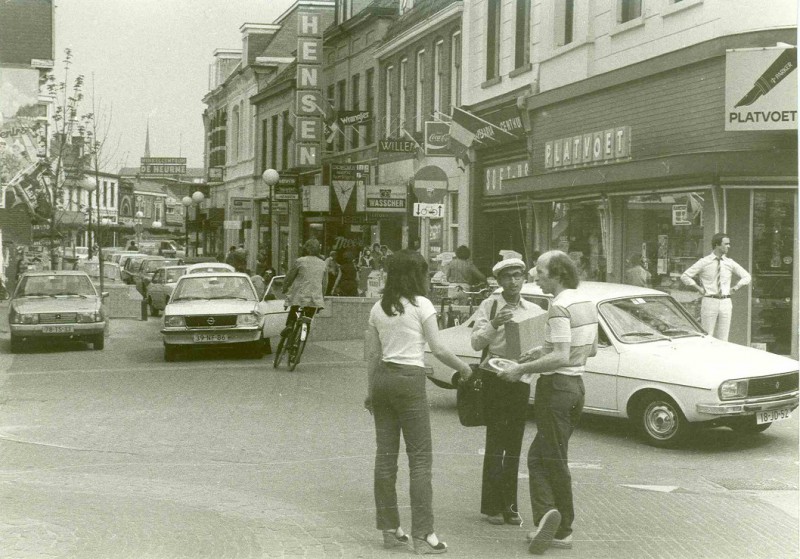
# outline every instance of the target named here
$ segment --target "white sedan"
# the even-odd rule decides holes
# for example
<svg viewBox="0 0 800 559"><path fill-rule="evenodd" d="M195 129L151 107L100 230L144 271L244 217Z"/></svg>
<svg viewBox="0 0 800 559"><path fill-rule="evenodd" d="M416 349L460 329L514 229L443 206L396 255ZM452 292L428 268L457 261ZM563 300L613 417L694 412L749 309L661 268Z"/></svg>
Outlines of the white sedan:
<svg viewBox="0 0 800 559"><path fill-rule="evenodd" d="M186 274L179 278L165 311L162 331L165 361L173 361L181 350L189 351L199 348L215 346L246 348L253 357L260 358L268 351L269 346L263 335L266 305L257 298L256 291L249 277L241 273L222 272Z"/></svg>
<svg viewBox="0 0 800 559"><path fill-rule="evenodd" d="M752 348L718 340L707 334L680 304L667 294L651 289L611 283L582 282L577 290L597 304L599 317L598 353L587 362L584 380L586 388L585 413L627 418L632 421L650 445L670 448L682 441L694 426L726 426L744 433L763 432L773 422L787 419L798 405L798 361ZM442 331L443 342L467 362L476 363L481 354L471 348L470 337L475 318L474 314L462 324ZM427 360L430 381L443 388L455 388L459 375L431 357ZM534 284L525 284L521 296L547 309L550 299ZM530 346L541 345L542 340L535 340Z"/></svg>

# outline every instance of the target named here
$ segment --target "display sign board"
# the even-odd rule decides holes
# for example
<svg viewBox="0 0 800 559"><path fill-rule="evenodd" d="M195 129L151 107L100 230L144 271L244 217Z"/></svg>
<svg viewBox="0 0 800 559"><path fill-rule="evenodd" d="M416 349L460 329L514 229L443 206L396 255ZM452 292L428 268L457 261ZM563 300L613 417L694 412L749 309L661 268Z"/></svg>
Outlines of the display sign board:
<svg viewBox="0 0 800 559"><path fill-rule="evenodd" d="M528 158L511 161L507 163L496 165L486 166L484 169L484 193L487 195L498 195L503 194L502 187L503 180L519 178L528 176L530 172L530 166Z"/></svg>
<svg viewBox="0 0 800 559"><path fill-rule="evenodd" d="M415 173L414 180L414 191L418 201L425 203L438 203L442 202L447 191L448 181L446 173L439 166L429 165L420 169Z"/></svg>
<svg viewBox="0 0 800 559"><path fill-rule="evenodd" d="M631 126L621 126L600 131L596 131L545 142L544 157L544 163L545 169L552 170L580 167L629 159L631 154Z"/></svg>
<svg viewBox="0 0 800 559"><path fill-rule="evenodd" d="M303 211L310 212L330 212L330 187L327 185L302 185L302 201Z"/></svg>
<svg viewBox="0 0 800 559"><path fill-rule="evenodd" d="M425 122L425 155L432 156L455 157L455 152L451 149L450 134L450 126L448 123L436 121Z"/></svg>
<svg viewBox="0 0 800 559"><path fill-rule="evenodd" d="M230 198L229 202L228 213L229 217L233 218L238 217L249 217L253 214L254 203L251 198Z"/></svg>
<svg viewBox="0 0 800 559"><path fill-rule="evenodd" d="M407 187L404 185L365 185L365 212L398 213L405 213L407 206Z"/></svg>
<svg viewBox="0 0 800 559"><path fill-rule="evenodd" d="M321 163L321 147L323 103L320 77L323 58L321 13L309 11L299 11L297 15L297 89L295 106L297 138L295 145L295 166L300 167L318 167Z"/></svg>
<svg viewBox="0 0 800 559"><path fill-rule="evenodd" d="M342 213L345 213L348 204L353 193L358 185L365 185L370 179L370 168L368 164L330 164L329 169L329 176L332 189Z"/></svg>
<svg viewBox="0 0 800 559"><path fill-rule="evenodd" d="M798 130L797 114L798 104L797 49L798 48L775 48L731 50L726 52L725 102L725 131L782 130Z"/></svg>
<svg viewBox="0 0 800 559"><path fill-rule="evenodd" d="M378 151L381 153L416 153L418 146L417 142L408 139L390 138L384 140L380 140L378 146Z"/></svg>
<svg viewBox="0 0 800 559"><path fill-rule="evenodd" d="M416 203L413 206L413 217L438 218L444 218L444 204Z"/></svg>
<svg viewBox="0 0 800 559"><path fill-rule="evenodd" d="M273 200L299 200L298 176L296 173L292 173L282 172L277 183L273 188Z"/></svg>
<svg viewBox="0 0 800 559"><path fill-rule="evenodd" d="M146 175L165 175L186 174L187 159L182 157L166 157L144 158L140 158L140 173Z"/></svg>

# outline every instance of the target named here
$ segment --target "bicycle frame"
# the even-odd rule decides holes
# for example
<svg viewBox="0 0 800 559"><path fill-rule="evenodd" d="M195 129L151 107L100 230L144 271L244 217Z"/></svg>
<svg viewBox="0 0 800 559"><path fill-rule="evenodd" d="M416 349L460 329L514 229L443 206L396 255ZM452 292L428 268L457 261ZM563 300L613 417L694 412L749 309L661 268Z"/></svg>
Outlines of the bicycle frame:
<svg viewBox="0 0 800 559"><path fill-rule="evenodd" d="M295 312L295 320L292 326L292 329L287 336L282 337L276 350L273 366L277 369L285 354L287 357L287 364L290 371L294 371L304 350L306 344L311 330L311 325L313 321L313 315L309 317L304 314L305 307L299 307Z"/></svg>

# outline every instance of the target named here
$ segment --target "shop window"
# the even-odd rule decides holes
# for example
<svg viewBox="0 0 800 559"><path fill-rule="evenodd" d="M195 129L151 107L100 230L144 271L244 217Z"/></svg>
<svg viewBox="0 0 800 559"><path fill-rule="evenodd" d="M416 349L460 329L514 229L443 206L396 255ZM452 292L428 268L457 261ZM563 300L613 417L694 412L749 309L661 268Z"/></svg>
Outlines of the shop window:
<svg viewBox="0 0 800 559"><path fill-rule="evenodd" d="M623 248L624 260L623 282L661 290L669 293L685 306L695 318L699 320L700 298L696 291L686 287L680 280L681 274L697 260L711 249L704 244L704 216L706 206L711 203L708 191L697 191L682 193L666 193L632 196L626 199Z"/></svg>
<svg viewBox="0 0 800 559"><path fill-rule="evenodd" d="M580 280L605 281L607 272L606 267L606 253L608 244L607 217L607 203L600 201L554 203L553 216L551 237L554 248L568 254L578 267Z"/></svg>
<svg viewBox="0 0 800 559"><path fill-rule="evenodd" d="M787 355L791 354L792 332L792 296L794 257L794 227L796 198L794 193L787 191L756 191L753 195L753 237L751 339L751 345L775 353Z"/></svg>

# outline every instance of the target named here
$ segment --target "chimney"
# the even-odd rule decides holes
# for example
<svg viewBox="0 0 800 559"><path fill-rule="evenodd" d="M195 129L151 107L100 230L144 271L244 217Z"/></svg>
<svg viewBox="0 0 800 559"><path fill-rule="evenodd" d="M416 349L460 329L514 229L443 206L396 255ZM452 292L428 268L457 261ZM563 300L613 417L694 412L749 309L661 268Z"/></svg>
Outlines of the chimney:
<svg viewBox="0 0 800 559"><path fill-rule="evenodd" d="M268 24L245 23L239 28L242 35L242 67L252 65L257 57L262 54L273 38L276 32L280 29L280 25Z"/></svg>

